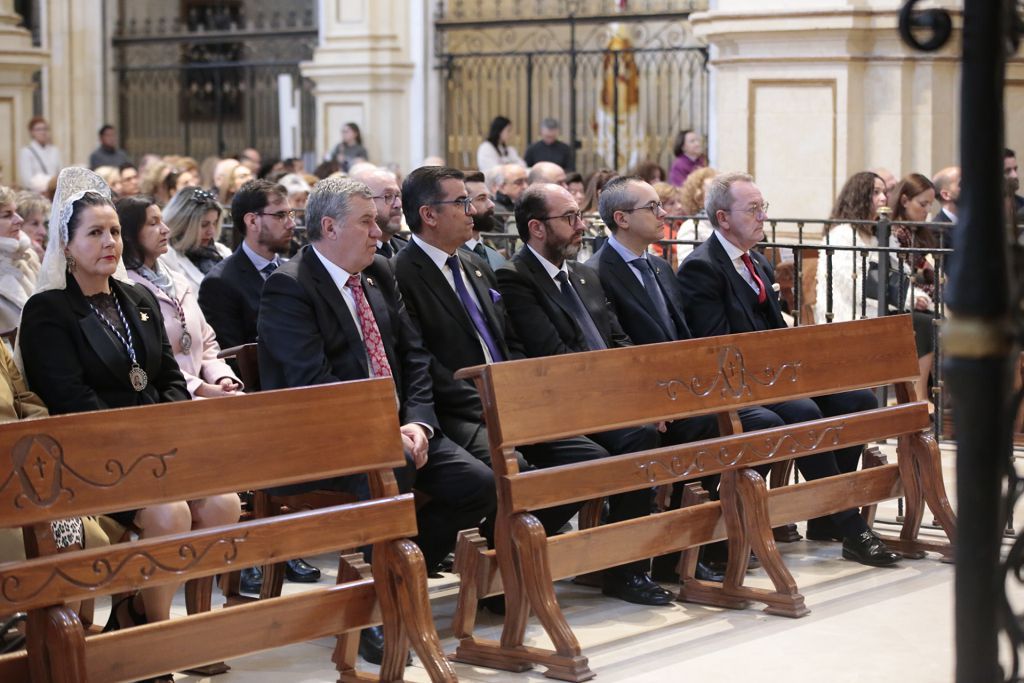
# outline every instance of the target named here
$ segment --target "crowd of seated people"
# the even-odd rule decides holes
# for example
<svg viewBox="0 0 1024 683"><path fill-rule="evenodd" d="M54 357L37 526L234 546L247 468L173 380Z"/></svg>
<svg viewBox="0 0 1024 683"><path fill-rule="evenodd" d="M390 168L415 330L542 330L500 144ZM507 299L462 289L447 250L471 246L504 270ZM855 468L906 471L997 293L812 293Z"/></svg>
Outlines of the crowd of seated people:
<svg viewBox="0 0 1024 683"><path fill-rule="evenodd" d="M527 169L507 142L511 123L497 119L479 157L496 163L470 172L428 163L404 176L361 160L343 173L336 162L308 175L298 160L264 162L254 149L230 159L147 156L97 173L68 166L50 183L49 196L0 190L0 332L18 330L16 350L25 375L0 356L27 408L12 411L25 417L205 398L371 377L393 377L407 465L396 472L401 488L428 494L418 509L419 543L431 573L443 569L461 528L479 527L490 542L496 502L486 425L474 384L453 374L470 365L784 327L772 265L757 250L769 209L752 177L694 165L680 187L664 183L665 171L648 164L643 177L602 169L583 176L544 159ZM953 221L960 182L911 174L888 191L880 174L865 172L851 176L836 201L831 219L874 221L882 205L892 206L893 246L937 246L931 234L920 227L937 196ZM549 467L715 436L715 421L694 419L586 435L519 449L521 470ZM118 529L145 537L237 521L239 496L229 495L110 513ZM863 390L746 409L740 415L747 429L776 426L871 408L875 396ZM842 543L842 556L875 567L899 561L852 509L809 521L808 538ZM673 596L652 579L649 560L605 571L604 593L645 606L670 604ZM175 585L142 591L114 607L110 629L167 619ZM841 251L833 255L834 321L860 317L851 304L864 286L859 257ZM915 328L930 322L934 261L916 256L893 267L918 283L916 300L897 303L916 311ZM857 469L860 447L803 458L797 464L805 478L814 479ZM216 357L222 348L258 344L259 385L245 387L234 368ZM651 490L612 496L607 520L623 520L651 514ZM829 243L877 246L872 225L832 226ZM720 581L725 560L723 546L703 555L697 576ZM580 507L574 504L539 513L547 533L556 534ZM366 480L346 478L312 484L365 496ZM288 579L315 582L320 572L301 559L288 563ZM369 661L380 661L381 634L370 629L359 648ZM675 557L654 563L655 579L674 578ZM660 240L696 236L702 245L664 249ZM224 244L220 229L229 214L235 248ZM931 358L923 328L918 333L922 368ZM258 570L242 588L258 591ZM501 612L500 598L483 604ZM715 496L716 480L704 484Z"/></svg>

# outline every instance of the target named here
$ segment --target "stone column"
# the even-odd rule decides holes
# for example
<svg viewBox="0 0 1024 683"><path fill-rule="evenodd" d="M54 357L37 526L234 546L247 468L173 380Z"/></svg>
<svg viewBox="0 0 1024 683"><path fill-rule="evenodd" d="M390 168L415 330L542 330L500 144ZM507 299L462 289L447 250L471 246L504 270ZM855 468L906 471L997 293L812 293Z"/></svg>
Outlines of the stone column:
<svg viewBox="0 0 1024 683"><path fill-rule="evenodd" d="M86 165L90 152L98 145L97 131L105 123L118 124L108 100L108 89L105 82L111 69L109 43L110 32L106 23L110 21L104 0L76 0L72 2L51 0L45 3L46 29L44 40L50 51L49 65L46 72L47 90L46 114L51 121L54 142L60 148L65 165Z"/></svg>
<svg viewBox="0 0 1024 683"><path fill-rule="evenodd" d="M762 0L718 0L713 10L693 15L694 31L710 44L712 79L710 159L717 169L751 171L771 205L772 217L827 217L842 183L855 172L881 166L900 176L916 171L929 176L957 160L958 92L961 11L953 8L955 35L940 53L916 52L903 44L897 32L899 3L895 0L788 0L768 8Z"/></svg>
<svg viewBox="0 0 1024 683"><path fill-rule="evenodd" d="M45 51L33 47L30 32L18 26L22 18L14 12L14 0L0 0L0 168L0 184L11 185L18 183L16 164L18 150L29 142L27 124L33 113L33 96L35 89L33 74L41 68L46 58Z"/></svg>
<svg viewBox="0 0 1024 683"><path fill-rule="evenodd" d="M316 153L320 159L340 141L340 129L345 122L352 121L359 125L370 160L377 164L397 163L404 174L423 158L424 85L431 74L425 74L423 31L428 19L425 0L319 0L320 40L312 61L301 64L302 74L314 81L316 100Z"/></svg>

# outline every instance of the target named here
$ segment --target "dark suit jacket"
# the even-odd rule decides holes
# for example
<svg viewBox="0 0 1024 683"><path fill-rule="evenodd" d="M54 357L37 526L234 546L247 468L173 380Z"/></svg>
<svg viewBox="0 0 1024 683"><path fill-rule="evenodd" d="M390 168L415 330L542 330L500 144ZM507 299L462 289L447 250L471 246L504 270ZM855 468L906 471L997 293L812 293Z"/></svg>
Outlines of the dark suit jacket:
<svg viewBox="0 0 1024 683"><path fill-rule="evenodd" d="M266 390L369 378L368 359L355 320L339 290L311 246L305 246L296 257L283 265L267 279L260 302L258 349L261 385ZM400 404L399 414L402 423L419 422L437 428L429 372L430 358L407 314L387 259L376 256L373 263L360 274L366 297L375 317L393 375Z"/></svg>
<svg viewBox="0 0 1024 683"><path fill-rule="evenodd" d="M219 344L223 349L257 341L257 318L261 292L265 281L241 246L229 256L216 265L203 279L199 288L198 301L205 317L214 330Z"/></svg>
<svg viewBox="0 0 1024 683"><path fill-rule="evenodd" d="M111 279L111 288L120 303L131 330L138 362L148 376L148 384L142 392L135 392L129 380L131 364L123 344L93 313L74 278L69 276L65 290L50 290L31 296L24 309L20 330L20 345L27 381L53 414L145 405L189 399L186 383L179 369L166 334L158 303L145 288Z"/></svg>
<svg viewBox="0 0 1024 683"><path fill-rule="evenodd" d="M664 259L652 254L646 255L661 286L669 312L675 324L675 329L666 329L659 316L650 297L636 276L633 270L616 250L607 243L585 264L598 272L602 285L620 323L626 333L635 344L646 344L689 339L692 335L686 322L682 294L679 284L670 266Z"/></svg>
<svg viewBox="0 0 1024 683"><path fill-rule="evenodd" d="M757 310L757 294L737 272L717 237L713 234L693 251L682 263L677 275L682 291L686 319L694 336L703 337L787 327L781 313L777 291L773 291L774 271L768 260L754 250L750 252L755 269L767 288L767 298L763 317Z"/></svg>
<svg viewBox="0 0 1024 683"><path fill-rule="evenodd" d="M476 330L460 299L432 260L413 240L394 259L393 264L401 292L410 316L421 331L424 344L434 358L432 366L435 407L438 414L479 422L482 418L481 404L474 384L468 380L455 380L453 376L458 369L486 363ZM525 358L522 346L512 330L503 302L494 300L498 285L493 271L474 253L459 248L457 253L463 266L467 284L477 296L495 342L507 360Z"/></svg>
<svg viewBox="0 0 1024 683"><path fill-rule="evenodd" d="M393 235L388 243L389 243L394 251L394 253L389 257L392 258L408 244L410 241L397 235ZM382 252L379 246L376 253L379 255L386 256Z"/></svg>
<svg viewBox="0 0 1024 683"><path fill-rule="evenodd" d="M529 358L588 351L582 331L563 303L556 284L530 249L524 246L508 263L496 272L498 286L515 329ZM608 347L613 348L633 345L630 338L625 334L609 304L597 273L585 265L568 260L569 277Z"/></svg>

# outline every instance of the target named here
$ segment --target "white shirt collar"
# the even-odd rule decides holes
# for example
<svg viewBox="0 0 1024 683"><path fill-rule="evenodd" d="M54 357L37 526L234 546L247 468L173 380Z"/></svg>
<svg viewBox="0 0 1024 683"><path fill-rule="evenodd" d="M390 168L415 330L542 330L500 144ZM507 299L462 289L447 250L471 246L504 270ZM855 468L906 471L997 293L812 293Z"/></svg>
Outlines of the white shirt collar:
<svg viewBox="0 0 1024 683"><path fill-rule="evenodd" d="M413 234L412 239L424 252L439 269L443 269L447 264L447 260L451 255L447 254L443 251L421 239L417 235Z"/></svg>
<svg viewBox="0 0 1024 683"><path fill-rule="evenodd" d="M315 243L311 247L314 253L319 259L324 266L330 276L340 290L348 286L348 281L353 274L348 272L344 269L332 262L317 249Z"/></svg>
<svg viewBox="0 0 1024 683"><path fill-rule="evenodd" d="M568 271L566 261L563 261L562 266L558 267L554 265L528 244L527 247L534 255L545 269L550 278L554 280L559 272L565 272L568 276Z"/></svg>
<svg viewBox="0 0 1024 683"><path fill-rule="evenodd" d="M465 242L465 247L471 250L475 249L476 245L481 243L481 239L475 238L471 238Z"/></svg>
<svg viewBox="0 0 1024 683"><path fill-rule="evenodd" d="M953 223L958 223L957 215L946 207L942 207L941 211L949 217Z"/></svg>
<svg viewBox="0 0 1024 683"><path fill-rule="evenodd" d="M747 253L729 241L722 235L718 229L714 230L714 234L719 241L732 262L737 260Z"/></svg>
<svg viewBox="0 0 1024 683"><path fill-rule="evenodd" d="M627 247L617 240L613 233L608 239L608 243L628 264L637 259L646 259L646 251L644 254L638 255L634 253Z"/></svg>
<svg viewBox="0 0 1024 683"><path fill-rule="evenodd" d="M280 266L281 262L280 257L276 254L273 259L269 260L258 254L254 250L249 247L247 243L243 239L242 246L243 250L253 264L257 271L262 273L263 269L269 264L273 262Z"/></svg>

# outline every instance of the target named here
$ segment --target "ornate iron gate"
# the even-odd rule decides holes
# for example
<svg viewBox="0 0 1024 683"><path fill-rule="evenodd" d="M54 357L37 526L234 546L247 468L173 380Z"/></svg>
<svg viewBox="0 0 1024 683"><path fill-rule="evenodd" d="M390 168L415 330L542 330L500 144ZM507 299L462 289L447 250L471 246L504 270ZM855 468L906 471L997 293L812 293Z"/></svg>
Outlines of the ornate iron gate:
<svg viewBox="0 0 1024 683"><path fill-rule="evenodd" d="M519 153L537 137L541 119L552 116L561 122L561 138L575 148L577 170L588 171L607 166L623 170L643 160L652 159L667 170L673 158L672 143L680 129L707 130L708 112L707 50L693 39L689 27L690 2L685 10L661 11L649 2L638 11L618 14L585 13L592 3L557 3L560 8L584 12L559 16L530 15L518 4L501 5L479 0L475 3L457 2L438 8L436 53L445 77L445 115L446 153L448 162L460 167L476 167L475 152L495 115L505 115L513 121ZM551 3L536 3L555 10Z"/></svg>
<svg viewBox="0 0 1024 683"><path fill-rule="evenodd" d="M135 18L122 14L113 39L118 87L120 140L132 153L185 154L198 158L235 153L248 146L275 157L280 144L278 98L278 75L289 74L301 97L302 150L314 150L315 138L312 84L299 73L299 62L310 59L318 37L312 0L290 3L287 11L260 12L256 3L198 1L183 2L181 16ZM125 11L137 11L143 4L132 4Z"/></svg>

